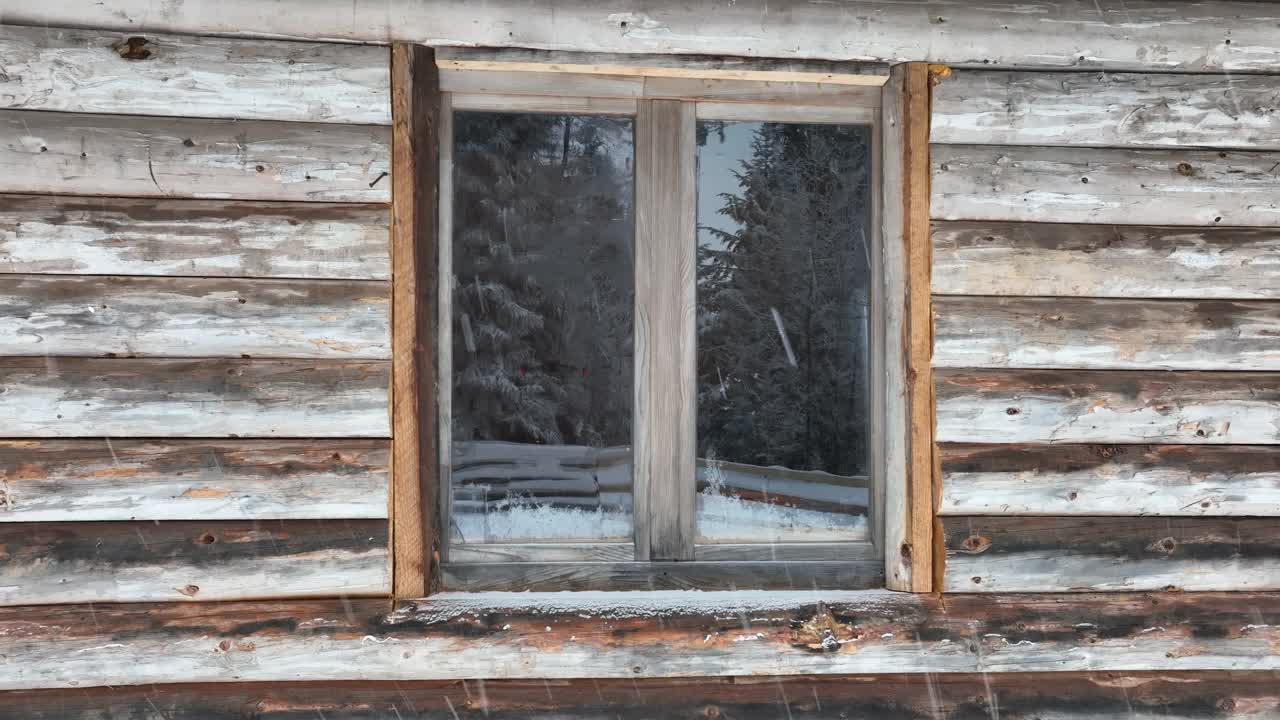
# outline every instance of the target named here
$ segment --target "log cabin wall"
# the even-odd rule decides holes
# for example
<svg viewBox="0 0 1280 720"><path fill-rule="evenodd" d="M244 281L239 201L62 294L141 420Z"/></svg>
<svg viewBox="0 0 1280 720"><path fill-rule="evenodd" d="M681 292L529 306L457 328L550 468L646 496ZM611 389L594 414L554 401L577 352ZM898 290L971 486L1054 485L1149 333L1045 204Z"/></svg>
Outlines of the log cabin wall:
<svg viewBox="0 0 1280 720"><path fill-rule="evenodd" d="M934 349L946 592L1280 589L1280 306L1280 98L1276 76L961 70L935 87L931 128Z"/></svg>
<svg viewBox="0 0 1280 720"><path fill-rule="evenodd" d="M0 605L386 595L389 347L389 73L387 48L0 26L0 330L0 436Z"/></svg>

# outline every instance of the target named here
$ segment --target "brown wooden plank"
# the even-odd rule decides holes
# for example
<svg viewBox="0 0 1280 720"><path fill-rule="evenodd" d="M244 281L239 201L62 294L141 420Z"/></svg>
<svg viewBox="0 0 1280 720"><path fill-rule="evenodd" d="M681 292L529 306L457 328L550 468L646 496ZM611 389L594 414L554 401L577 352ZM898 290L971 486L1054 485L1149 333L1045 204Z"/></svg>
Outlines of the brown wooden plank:
<svg viewBox="0 0 1280 720"><path fill-rule="evenodd" d="M387 250L388 214L384 207L356 204L282 203L16 195L0 195L0 273L56 273L60 274L261 277L302 277L324 279L388 279L390 275Z"/></svg>
<svg viewBox="0 0 1280 720"><path fill-rule="evenodd" d="M0 176L0 192L192 198L386 203L389 199L389 129L381 126L121 116L0 109L0 164L8 170Z"/></svg>
<svg viewBox="0 0 1280 720"><path fill-rule="evenodd" d="M514 680L299 683L241 683L57 690L11 691L0 694L0 720L100 720L104 717L198 720L252 716L256 720L292 720L309 715L319 718L415 718L421 720L647 720L654 718L702 718L834 720L851 718L965 720L998 716L1006 720L1131 720L1136 717L1159 717L1168 720L1209 720L1227 717L1273 718L1280 710L1280 683L1268 672L1172 673L1125 673L1041 673L941 675L927 678L916 675L870 675L815 677L758 676L721 678L527 681Z"/></svg>
<svg viewBox="0 0 1280 720"><path fill-rule="evenodd" d="M386 518L388 446L387 440L148 441L106 438L90 440L0 440L0 522L68 522L72 521Z"/></svg>
<svg viewBox="0 0 1280 720"><path fill-rule="evenodd" d="M1280 301L1205 300L1197 301L1070 298L939 297L936 301L935 367L1000 367L1025 368L1280 371Z"/></svg>
<svg viewBox="0 0 1280 720"><path fill-rule="evenodd" d="M884 587L884 562L880 559L798 561L768 558L768 546L760 546L757 561L717 561L701 559L697 562L508 562L448 563L442 566L444 589L469 592L503 591L516 592L699 590L837 590L873 589Z"/></svg>
<svg viewBox="0 0 1280 720"><path fill-rule="evenodd" d="M4 434L10 437L257 437L385 437L389 434L387 403L389 363L383 361L283 360L199 360L52 358L0 358L0 404L6 416Z"/></svg>
<svg viewBox="0 0 1280 720"><path fill-rule="evenodd" d="M0 543L5 561L0 567L0 604L20 604L230 600L234 599L380 595L388 592L386 520L275 521L10 523L0 524Z"/></svg>
<svg viewBox="0 0 1280 720"><path fill-rule="evenodd" d="M173 682L226 682L363 679L388 681L499 678L536 681L572 678L706 677L744 675L842 675L893 671L906 674L1003 673L1105 671L1280 671L1280 593L1221 593L929 594L865 591L823 593L803 592L449 594L405 605L388 615L385 599L341 599L282 602L178 603L0 608L0 637L5 638L6 672L0 674L0 688L123 686Z"/></svg>
<svg viewBox="0 0 1280 720"><path fill-rule="evenodd" d="M1280 373L1244 373L1100 371L976 370L936 370L938 442L1109 443L1280 444Z"/></svg>
<svg viewBox="0 0 1280 720"><path fill-rule="evenodd" d="M389 359L388 283L381 281L342 281L84 276L0 275L0 356L267 357Z"/></svg>
<svg viewBox="0 0 1280 720"><path fill-rule="evenodd" d="M1280 299L1280 230L1259 228L1213 228L996 222L935 222L933 229L934 261L933 292L946 295L991 295L1217 299Z"/></svg>
<svg viewBox="0 0 1280 720"><path fill-rule="evenodd" d="M1250 151L1189 151L1166 149L1145 150L971 145L936 145L932 150L933 175L932 214L938 220L977 220L1152 225L1247 226L1280 227L1280 198L1275 191L1274 169L1280 161L1280 152Z"/></svg>
<svg viewBox="0 0 1280 720"><path fill-rule="evenodd" d="M944 521L947 555L944 592L1057 592L1135 590L1280 590L1280 524L1273 519L1178 518L1086 518L948 516Z"/></svg>

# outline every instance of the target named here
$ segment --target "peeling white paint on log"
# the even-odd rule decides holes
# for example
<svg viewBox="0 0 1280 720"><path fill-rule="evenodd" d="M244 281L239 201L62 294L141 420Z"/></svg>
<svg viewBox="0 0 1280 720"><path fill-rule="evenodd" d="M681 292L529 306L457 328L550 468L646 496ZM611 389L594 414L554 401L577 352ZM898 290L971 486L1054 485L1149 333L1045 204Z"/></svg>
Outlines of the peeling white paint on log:
<svg viewBox="0 0 1280 720"><path fill-rule="evenodd" d="M83 276L0 275L0 356L240 357L390 359L389 290L386 281L341 281Z"/></svg>
<svg viewBox="0 0 1280 720"><path fill-rule="evenodd" d="M127 34L42 27L0 26L0 108L98 113L390 125L389 52L383 47L159 35L149 35L130 48Z"/></svg>
<svg viewBox="0 0 1280 720"><path fill-rule="evenodd" d="M1097 369L1207 370L1280 371L1280 301L1204 301L1026 297L935 297L935 340L933 362L936 367L983 367Z"/></svg>
<svg viewBox="0 0 1280 720"><path fill-rule="evenodd" d="M933 91L930 142L948 144L1145 147L1153 146L1255 149L1280 149L1280 92L1273 77L1241 75L1214 75L1128 74L1089 72L1009 72L958 70Z"/></svg>
<svg viewBox="0 0 1280 720"><path fill-rule="evenodd" d="M1156 227L989 222L934 222L932 292L943 295L1050 296L1223 299L1280 299L1280 229Z"/></svg>
<svg viewBox="0 0 1280 720"><path fill-rule="evenodd" d="M1162 224L1280 227L1280 174L1280 152L1146 150L956 145L934 145L931 149L932 177L932 217L944 220L1003 220L1032 222Z"/></svg>
<svg viewBox="0 0 1280 720"><path fill-rule="evenodd" d="M373 205L109 198L20 195L0 195L0 273L262 277L301 277L323 279L389 279L388 233L390 216L386 208Z"/></svg>
<svg viewBox="0 0 1280 720"><path fill-rule="evenodd" d="M0 175L0 192L271 200L299 200L345 202L387 202L389 198L389 128L381 126L164 118L0 110L0 164L7 171Z"/></svg>
<svg viewBox="0 0 1280 720"><path fill-rule="evenodd" d="M388 408L389 361L275 360L164 360L52 358L0 358L0 411L5 417L4 433L10 437L387 437L389 433Z"/></svg>

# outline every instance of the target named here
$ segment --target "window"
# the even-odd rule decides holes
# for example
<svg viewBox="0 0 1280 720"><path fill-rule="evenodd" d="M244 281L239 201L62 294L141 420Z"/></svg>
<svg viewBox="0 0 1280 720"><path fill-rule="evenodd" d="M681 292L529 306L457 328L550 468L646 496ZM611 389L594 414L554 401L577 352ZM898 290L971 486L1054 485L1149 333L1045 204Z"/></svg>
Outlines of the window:
<svg viewBox="0 0 1280 720"><path fill-rule="evenodd" d="M872 365L883 362L879 226L880 78L822 82L501 71L454 62L441 70L439 372L442 568L445 589L863 588L884 586L881 423L886 385Z"/></svg>

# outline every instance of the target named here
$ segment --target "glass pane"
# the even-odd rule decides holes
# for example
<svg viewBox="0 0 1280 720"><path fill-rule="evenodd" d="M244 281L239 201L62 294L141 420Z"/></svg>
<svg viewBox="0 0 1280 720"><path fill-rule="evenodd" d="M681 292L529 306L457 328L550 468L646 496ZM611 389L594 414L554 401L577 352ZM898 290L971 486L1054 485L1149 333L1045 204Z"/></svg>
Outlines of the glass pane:
<svg viewBox="0 0 1280 720"><path fill-rule="evenodd" d="M631 503L632 328L633 302L633 135L631 119L567 115L460 112L455 114L452 346L452 543L543 541L629 541L632 536Z"/></svg>
<svg viewBox="0 0 1280 720"><path fill-rule="evenodd" d="M868 540L867 421L870 270L869 254L871 127L860 126L707 121L698 125L698 541L704 543L819 542Z"/></svg>

